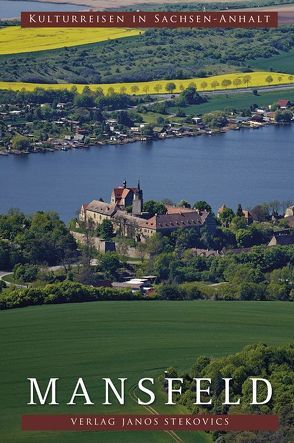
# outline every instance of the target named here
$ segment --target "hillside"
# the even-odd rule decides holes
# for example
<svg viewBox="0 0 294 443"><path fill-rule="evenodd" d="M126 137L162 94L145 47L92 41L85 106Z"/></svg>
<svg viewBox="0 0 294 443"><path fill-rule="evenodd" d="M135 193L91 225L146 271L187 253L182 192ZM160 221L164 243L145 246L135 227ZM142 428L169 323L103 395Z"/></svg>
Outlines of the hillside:
<svg viewBox="0 0 294 443"><path fill-rule="evenodd" d="M284 26L277 29L267 30L237 29L233 30L179 29L148 30L144 33L136 36L137 31L123 31L121 36L136 35L132 37L119 38L111 31L110 38L114 39L93 44L76 46L77 42L78 30L72 33L72 42L68 37L65 48L48 51L20 54L15 54L15 39L19 39L23 31L27 31L31 38L30 50L40 51L40 31L36 29L19 31L19 27L12 27L1 30L0 33L8 34L10 39L0 47L0 51L12 54L0 56L0 81L10 81L40 83L109 83L140 82L156 80L179 80L210 76L234 72L247 72L255 69L254 61L262 57L268 61L266 72L278 56L282 62L276 71L294 74L294 60L291 50L294 45L293 26ZM82 38L79 43L86 43L86 38L96 38L91 29L81 32ZM56 30L58 37L50 42L62 46L61 32ZM101 29L101 40L107 37Z"/></svg>

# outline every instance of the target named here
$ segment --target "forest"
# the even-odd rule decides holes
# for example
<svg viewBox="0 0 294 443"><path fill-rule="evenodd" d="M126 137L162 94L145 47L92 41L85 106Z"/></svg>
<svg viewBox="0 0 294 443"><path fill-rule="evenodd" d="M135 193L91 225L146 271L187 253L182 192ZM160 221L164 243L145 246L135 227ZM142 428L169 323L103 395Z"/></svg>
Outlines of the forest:
<svg viewBox="0 0 294 443"><path fill-rule="evenodd" d="M293 391L294 349L291 344L275 347L260 343L246 346L241 352L223 357L214 359L204 356L199 356L189 372L180 376L184 379L182 395L177 394L178 402L184 405L194 414L208 413L213 414L279 414L280 426L278 431L269 433L263 432L230 432L226 433L218 432L213 432L213 440L219 443L248 442L266 442L279 443L293 440L294 434L291 425L293 418L293 411L292 407ZM273 389L273 397L269 403L262 405L250 405L251 390L249 377L260 377L262 373L263 378L269 380ZM212 378L211 396L212 394L212 405L198 406L192 403L195 396L195 382L192 377L201 377ZM224 397L224 385L221 377L229 377L233 379L231 389L231 401L235 402L240 398L240 405L222 405ZM179 373L173 368L167 369L168 377L177 378ZM207 395L202 393L202 402L207 401ZM166 381L161 379L163 387L166 390Z"/></svg>

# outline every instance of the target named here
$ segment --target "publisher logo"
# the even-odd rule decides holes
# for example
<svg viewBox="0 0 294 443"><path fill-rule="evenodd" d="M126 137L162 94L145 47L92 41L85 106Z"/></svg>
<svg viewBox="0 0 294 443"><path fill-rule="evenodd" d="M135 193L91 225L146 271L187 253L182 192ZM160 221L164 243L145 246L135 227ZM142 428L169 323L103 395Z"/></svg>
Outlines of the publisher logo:
<svg viewBox="0 0 294 443"><path fill-rule="evenodd" d="M26 415L22 417L22 430L27 431L130 431L197 431L201 430L210 431L274 431L278 430L279 426L278 416L270 415L210 415L205 415L106 415L98 416L87 415Z"/></svg>

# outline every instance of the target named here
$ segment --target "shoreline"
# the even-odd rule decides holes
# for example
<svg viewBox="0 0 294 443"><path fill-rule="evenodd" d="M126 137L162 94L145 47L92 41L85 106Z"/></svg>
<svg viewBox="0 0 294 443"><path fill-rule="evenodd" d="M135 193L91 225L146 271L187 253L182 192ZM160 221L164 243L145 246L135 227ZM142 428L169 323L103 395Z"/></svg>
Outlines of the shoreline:
<svg viewBox="0 0 294 443"><path fill-rule="evenodd" d="M197 137L205 135L208 136L213 136L227 133L231 131L237 131L249 129L250 130L254 130L270 126L274 126L278 127L289 126L293 124L293 120L291 123L283 123L269 122L252 125L245 123L238 125L236 124L224 127L219 129L203 130L191 133L185 132L181 134L173 135L169 135L165 137L160 137L156 136L150 137L134 137L126 140L116 141L104 140L106 141L93 141L89 144L69 142L57 143L50 148L45 148L37 147L33 150L29 151L0 150L0 156L25 156L31 154L40 154L53 153L63 151L69 151L79 149L88 149L93 147L114 146L123 146L139 142L149 143L154 142L164 141L177 138L181 139L184 138Z"/></svg>

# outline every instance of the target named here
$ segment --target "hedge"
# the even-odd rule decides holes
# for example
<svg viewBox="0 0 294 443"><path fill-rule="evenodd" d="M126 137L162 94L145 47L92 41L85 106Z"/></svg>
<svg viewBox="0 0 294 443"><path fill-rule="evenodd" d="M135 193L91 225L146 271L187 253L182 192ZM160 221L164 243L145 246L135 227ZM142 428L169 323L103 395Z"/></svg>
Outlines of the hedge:
<svg viewBox="0 0 294 443"><path fill-rule="evenodd" d="M119 289L111 288L86 286L75 282L66 281L64 282L49 284L44 287L32 288L20 288L6 291L0 295L0 310L37 305L50 304L75 303L95 301L124 300L137 300L143 298L141 294L135 294L131 291L127 289Z"/></svg>

